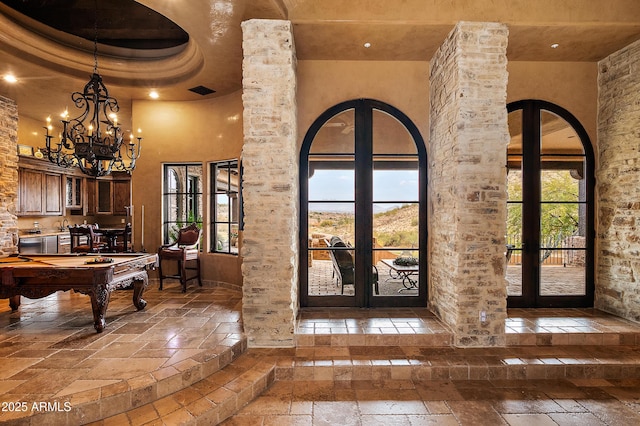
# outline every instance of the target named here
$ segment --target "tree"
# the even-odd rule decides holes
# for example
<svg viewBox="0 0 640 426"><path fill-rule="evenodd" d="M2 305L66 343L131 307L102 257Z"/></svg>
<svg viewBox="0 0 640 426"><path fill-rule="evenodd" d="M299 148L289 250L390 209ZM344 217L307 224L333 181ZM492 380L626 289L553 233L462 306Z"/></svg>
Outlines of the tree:
<svg viewBox="0 0 640 426"><path fill-rule="evenodd" d="M542 170L541 182L540 241L541 247L549 249L562 247L563 242L569 237L577 234L579 222L579 181L572 177L569 170ZM509 238L508 243L513 244L517 247L521 246L522 224L522 203L508 203L507 231ZM520 201L522 196L522 172L510 169L508 181L509 201ZM542 261L551 254L551 250L546 250Z"/></svg>

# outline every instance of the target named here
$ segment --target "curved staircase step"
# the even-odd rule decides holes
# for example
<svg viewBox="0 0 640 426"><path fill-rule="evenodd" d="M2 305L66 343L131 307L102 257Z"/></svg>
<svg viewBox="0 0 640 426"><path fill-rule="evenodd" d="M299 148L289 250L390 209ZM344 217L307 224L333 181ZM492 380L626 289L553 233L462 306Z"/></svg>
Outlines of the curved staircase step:
<svg viewBox="0 0 640 426"><path fill-rule="evenodd" d="M231 416L257 397L275 381L275 363L273 359L263 357L260 351L249 350L218 371L186 388L122 413L103 419L91 425L97 426L112 425L137 425L158 422L173 425L216 425Z"/></svg>

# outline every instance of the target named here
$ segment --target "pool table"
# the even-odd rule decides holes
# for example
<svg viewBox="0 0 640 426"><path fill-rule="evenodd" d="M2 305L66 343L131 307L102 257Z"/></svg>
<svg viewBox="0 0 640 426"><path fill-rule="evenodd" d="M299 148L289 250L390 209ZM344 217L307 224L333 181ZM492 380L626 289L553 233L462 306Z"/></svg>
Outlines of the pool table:
<svg viewBox="0 0 640 426"><path fill-rule="evenodd" d="M13 311L18 310L20 303L20 296L31 298L41 298L59 291L73 290L90 296L94 319L94 327L98 333L102 332L106 325L105 317L111 292L117 289L133 286L133 304L139 311L146 306L146 301L141 298L148 283L147 270L157 266L157 254L138 253L114 254L110 253L103 255L109 263L96 263L101 260L99 255L73 254L41 255L22 255L0 259L0 298L8 298Z"/></svg>

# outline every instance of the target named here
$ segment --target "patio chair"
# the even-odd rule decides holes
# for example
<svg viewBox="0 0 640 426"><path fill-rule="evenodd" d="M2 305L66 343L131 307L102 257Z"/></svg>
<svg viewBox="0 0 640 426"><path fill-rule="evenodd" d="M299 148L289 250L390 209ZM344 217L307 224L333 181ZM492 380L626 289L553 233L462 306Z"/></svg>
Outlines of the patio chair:
<svg viewBox="0 0 640 426"><path fill-rule="evenodd" d="M328 250L332 261L333 269L332 277L336 278L337 284L341 286L341 294L344 294L344 285L355 285L354 276L355 271L353 257L351 250L338 249L340 250ZM334 236L328 242L325 238L326 246L336 248L345 248L350 247L344 243L340 237ZM374 286L375 294L379 294L378 279L378 271L375 265L373 265L372 282Z"/></svg>

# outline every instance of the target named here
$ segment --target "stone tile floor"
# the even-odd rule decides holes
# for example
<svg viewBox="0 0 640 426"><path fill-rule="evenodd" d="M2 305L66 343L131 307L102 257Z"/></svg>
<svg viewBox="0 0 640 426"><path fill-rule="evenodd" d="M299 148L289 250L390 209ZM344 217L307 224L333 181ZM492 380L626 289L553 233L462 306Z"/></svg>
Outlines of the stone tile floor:
<svg viewBox="0 0 640 426"><path fill-rule="evenodd" d="M168 285L162 292L153 284L142 297L149 303L144 311L137 311L132 303L132 290L123 290L112 293L106 316L107 328L101 333L95 333L89 297L75 292L59 292L42 299L33 300L22 298L22 304L18 311L12 313L5 299L0 307L0 403L23 401L30 405L34 402L59 401L79 405L116 396L133 394L152 385L161 393L173 392L181 387L183 374L206 375L208 365L212 371L217 370L219 356L243 340L240 318L241 293L231 290L192 286L186 294L181 293L178 285ZM0 411L0 422L20 413Z"/></svg>
<svg viewBox="0 0 640 426"><path fill-rule="evenodd" d="M585 426L598 425L640 425L640 380L563 379L551 380L451 381L447 380L416 381L277 381L272 387L230 419L221 424L225 426L284 425L410 425L510 425L514 426L579 425Z"/></svg>
<svg viewBox="0 0 640 426"><path fill-rule="evenodd" d="M297 332L299 347L281 364L291 377L277 380L266 393L229 420L228 424L354 424L514 424L640 424L640 374L630 378L587 378L585 372L570 378L511 380L506 376L491 380L444 380L440 365L451 364L451 371L458 371L464 362L469 373L477 362L487 364L489 350L479 349L455 352L440 340L427 343L437 347L430 351L411 338L429 336L448 337L448 330L427 309L317 309L302 310ZM24 299L20 310L12 314L5 300L0 307L0 401L37 401L51 398L75 403L93 399L102 404L105 396L154 382L159 388L163 380L196 369L206 378L205 363L242 341L241 292L220 288L190 286L187 294L182 294L177 283L159 291L153 283L144 295L149 305L138 313L131 304L131 291L114 292L107 314L107 328L101 335L94 332L89 298L68 291L37 300ZM598 360L617 354L640 370L640 326L592 309L561 309L515 310L510 310L506 325L508 343L525 347L505 348L493 353L491 362L508 363L524 359L532 350L525 345L546 347L560 363L563 356L572 360ZM398 360L399 350L410 360L428 363L429 381L380 376ZM320 380L308 381L308 362L316 369L332 363L351 367L355 375L366 362L369 375L359 380L321 380L329 372L319 371ZM162 424L165 417L156 407L142 417L146 420L129 420L129 424ZM0 424L7 418L7 412L0 412Z"/></svg>

